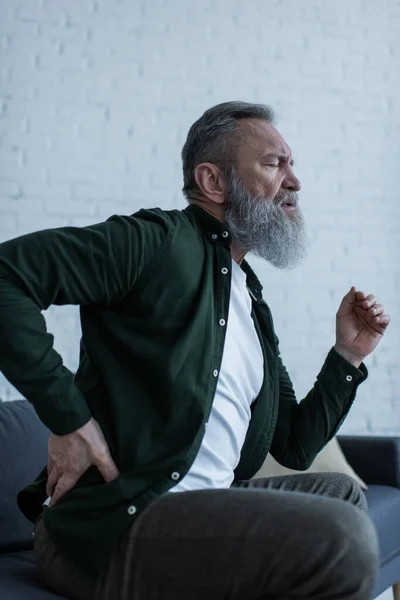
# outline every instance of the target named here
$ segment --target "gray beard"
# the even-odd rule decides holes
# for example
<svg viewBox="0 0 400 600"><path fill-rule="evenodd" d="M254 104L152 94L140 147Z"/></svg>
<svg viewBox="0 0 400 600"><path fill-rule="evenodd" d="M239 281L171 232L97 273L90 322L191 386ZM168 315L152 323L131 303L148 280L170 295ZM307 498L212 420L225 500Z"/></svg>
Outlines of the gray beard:
<svg viewBox="0 0 400 600"><path fill-rule="evenodd" d="M299 264L306 254L307 246L307 239L304 218L298 206L298 196L296 192L289 191L279 194L274 198L270 197L256 197L249 192L236 174L232 167L227 179L227 196L225 218L231 233L238 247L264 259L276 267L282 269L289 269ZM289 200L294 203L296 208L288 214L280 206Z"/></svg>

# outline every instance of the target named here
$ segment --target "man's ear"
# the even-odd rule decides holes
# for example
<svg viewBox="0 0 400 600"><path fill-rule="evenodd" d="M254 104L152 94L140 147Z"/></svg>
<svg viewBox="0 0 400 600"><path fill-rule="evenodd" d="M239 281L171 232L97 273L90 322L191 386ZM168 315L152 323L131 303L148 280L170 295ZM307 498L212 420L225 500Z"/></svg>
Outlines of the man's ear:
<svg viewBox="0 0 400 600"><path fill-rule="evenodd" d="M225 201L225 181L221 169L213 163L201 163L196 166L194 175L196 183L201 192L201 194L213 202L219 204L223 204Z"/></svg>

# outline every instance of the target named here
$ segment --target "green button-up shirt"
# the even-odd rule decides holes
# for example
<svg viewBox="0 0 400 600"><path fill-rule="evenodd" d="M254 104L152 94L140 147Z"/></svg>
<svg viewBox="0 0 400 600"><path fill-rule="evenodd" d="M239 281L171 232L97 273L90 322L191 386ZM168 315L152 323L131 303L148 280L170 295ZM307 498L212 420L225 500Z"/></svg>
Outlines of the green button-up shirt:
<svg viewBox="0 0 400 600"><path fill-rule="evenodd" d="M55 434L65 435L84 425L92 416L99 422L121 476L107 484L93 466L57 504L45 511L44 522L51 538L62 553L88 575L97 576L123 533L150 503L174 486L189 470L199 450L213 402L223 352L226 329L218 322L228 317L231 280L231 237L227 226L193 204L182 211L142 210L132 216L114 216L105 222L84 228L68 227L37 232L0 244L0 368L11 383L33 404L42 422ZM281 465L304 471L326 443L334 436L352 404L358 384L367 377L365 366L356 369L331 349L311 391L299 404L281 358L269 308L262 297L262 286L245 260L240 267L246 272L248 289L252 299L252 316L264 355L264 376L261 391L252 406L252 415L234 481L249 479L259 470L269 450ZM75 376L63 366L61 358L53 348L53 337L47 333L42 311L52 305L79 304L82 330L79 367ZM18 500L21 509L32 522L40 514L45 497L46 468L35 481L20 493Z"/></svg>

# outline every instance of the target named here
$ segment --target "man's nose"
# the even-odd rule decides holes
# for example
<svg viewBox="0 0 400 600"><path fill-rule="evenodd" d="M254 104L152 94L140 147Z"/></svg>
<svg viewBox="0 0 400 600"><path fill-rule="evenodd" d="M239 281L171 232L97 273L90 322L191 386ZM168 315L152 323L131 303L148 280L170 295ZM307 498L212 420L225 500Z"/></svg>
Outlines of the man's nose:
<svg viewBox="0 0 400 600"><path fill-rule="evenodd" d="M301 189L301 183L299 179L293 174L295 173L289 173L284 182L285 188L285 189L290 191L299 192Z"/></svg>
<svg viewBox="0 0 400 600"><path fill-rule="evenodd" d="M293 186L293 189L295 192L299 192L301 189L301 184L300 180L296 177L295 178L295 182Z"/></svg>

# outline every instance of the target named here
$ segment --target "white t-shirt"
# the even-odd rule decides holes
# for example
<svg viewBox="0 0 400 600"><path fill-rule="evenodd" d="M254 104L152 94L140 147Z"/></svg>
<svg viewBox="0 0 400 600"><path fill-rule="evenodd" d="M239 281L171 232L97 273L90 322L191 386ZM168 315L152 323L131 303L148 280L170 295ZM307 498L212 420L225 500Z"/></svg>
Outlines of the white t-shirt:
<svg viewBox="0 0 400 600"><path fill-rule="evenodd" d="M202 443L197 456L188 473L171 491L183 491L216 488L229 488L233 481L235 469L240 459L240 455L251 417L251 405L257 397L262 385L264 373L264 364L262 351L251 314L251 300L246 285L246 275L236 262L232 261L231 291L226 335L220 372L213 404Z"/></svg>

